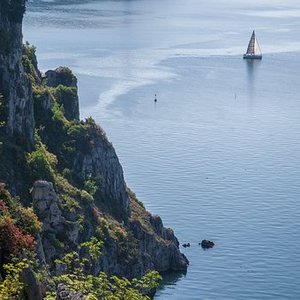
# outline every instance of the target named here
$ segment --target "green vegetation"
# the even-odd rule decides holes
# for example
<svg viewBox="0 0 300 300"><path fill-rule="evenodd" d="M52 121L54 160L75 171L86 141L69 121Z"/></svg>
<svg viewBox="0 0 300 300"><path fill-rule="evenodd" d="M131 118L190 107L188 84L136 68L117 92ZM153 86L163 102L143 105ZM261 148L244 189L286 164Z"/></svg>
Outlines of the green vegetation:
<svg viewBox="0 0 300 300"><path fill-rule="evenodd" d="M23 207L18 199L11 196L3 184L0 184L0 249L1 253L0 264L1 276L5 275L3 280L0 281L0 299L6 300L15 299L24 299L24 294L26 285L22 279L22 275L24 270L29 268L32 263L35 251L36 242L35 239L41 230L41 225L32 209Z"/></svg>
<svg viewBox="0 0 300 300"><path fill-rule="evenodd" d="M54 88L51 88L53 96L54 96L60 106L61 105L64 109L64 116L69 120L70 120L74 119L73 114L74 116L74 112L73 110L74 104L78 99L77 92L77 88L75 87L70 87L62 85L60 85Z"/></svg>
<svg viewBox="0 0 300 300"><path fill-rule="evenodd" d="M16 255L21 254L23 250L34 251L35 249L35 236L41 231L41 226L39 222L37 217L31 208L24 208L20 203L18 199L12 197L5 189L3 185L0 185L0 247L4 261L9 258L12 253Z"/></svg>
<svg viewBox="0 0 300 300"><path fill-rule="evenodd" d="M81 244L81 246L87 248L90 256L95 262L99 257L101 253L101 249L103 245L103 243L102 241L97 239L96 237L92 237L90 241L85 242Z"/></svg>
<svg viewBox="0 0 300 300"><path fill-rule="evenodd" d="M102 272L97 276L92 275L90 271L93 264L99 259L104 242L96 236L81 244L84 254L81 258L77 252L70 252L65 254L62 258L55 261L55 264L60 266L61 274L50 278L47 270L39 268L34 257L35 247L35 236L41 231L41 226L35 214L31 208L24 208L20 203L18 199L11 197L2 184L0 191L0 247L4 260L1 261L0 269L4 271L4 280L0 281L0 298L4 300L17 299L26 299L27 287L22 274L27 269L33 270L37 281L41 283L49 281L46 299L56 299L56 291L55 287L62 282L69 291L78 292L83 295L86 299L129 299L143 300L150 299L146 294L156 289L161 279L157 272L150 272L140 279L129 280L115 276L110 277L106 274ZM115 233L116 238L121 242L119 243L121 250L124 246L124 240L128 244L128 239L126 231L120 227L112 227ZM109 231L109 224L104 218L99 217L99 225L107 234ZM123 249L123 255L130 250L131 246ZM63 245L57 247L63 249ZM56 242L61 243L57 239Z"/></svg>
<svg viewBox="0 0 300 300"><path fill-rule="evenodd" d="M5 279L1 282L0 283L0 299L5 300L9 300L13 299L16 300L20 300L24 299L24 297L25 283L21 281L21 276L24 270L28 268L29 266L27 259L24 259L20 260L14 257L11 261L11 262L4 265L3 268L6 274Z"/></svg>
<svg viewBox="0 0 300 300"><path fill-rule="evenodd" d="M38 286L42 287L44 299L56 299L57 285L63 283L67 290L80 293L88 300L105 299L111 300L126 299L149 299L149 296L157 287L161 278L157 272L150 272L140 279L128 279L111 276L102 272L96 276L101 260L102 251L106 253L112 251L113 259L122 266L129 266L138 263L141 251L138 241L128 227L128 217L119 203L110 193L104 194L105 184L103 175L91 170L85 171L81 166L77 167L75 162L91 155L96 148L97 142L103 138L103 147L111 147L103 131L91 117L84 121L79 121L74 118L76 111L74 104L77 100L76 78L68 68L60 68L58 74L61 84L49 86L38 70L34 47L26 43L23 49L22 61L26 74L32 85L34 105L34 114L36 129L33 144L16 134L11 138L6 135L4 128L0 129L0 137L2 164L0 170L0 182L5 180L20 198L14 198L7 191L4 184L0 184L0 299L26 299L28 295L28 287L24 278L25 270L33 273ZM51 181L58 196L57 204L65 221L62 231L42 230L42 226L32 207L30 190L35 180L44 180ZM133 193L129 191L131 199L132 215L141 225L147 234L153 234L148 214ZM37 242L47 240L46 247L55 252L55 262L42 267L35 256ZM6 119L2 97L0 94L0 127L4 127ZM67 238L68 226L72 232L72 240Z"/></svg>
<svg viewBox="0 0 300 300"><path fill-rule="evenodd" d="M26 43L23 47L23 52L22 61L24 69L27 75L33 84L34 85L38 84L40 81L40 74L37 68L36 49L35 47L26 42Z"/></svg>
<svg viewBox="0 0 300 300"><path fill-rule="evenodd" d="M57 163L57 159L55 155L49 152L46 147L41 141L41 140L37 133L35 136L36 142L36 150L32 152L27 154L27 163L30 168L32 171L33 180L43 179L44 180L53 181L54 179L55 173L54 169Z"/></svg>
<svg viewBox="0 0 300 300"><path fill-rule="evenodd" d="M139 280L137 279L129 280L124 278L120 278L116 276L109 277L103 271L97 276L85 273L87 260L81 260L76 252L66 253L62 260L57 260L56 263L64 267L65 273L58 276L54 276L54 280L56 284L63 283L69 291L78 292L88 300L96 300L100 299L115 300L123 299L124 300L130 300L134 299L139 300L147 300L151 298L144 294L148 293L157 288L161 279L160 275L156 272L149 272ZM55 291L49 291L46 299L51 300L55 300L56 296ZM91 244L94 246L95 240Z"/></svg>

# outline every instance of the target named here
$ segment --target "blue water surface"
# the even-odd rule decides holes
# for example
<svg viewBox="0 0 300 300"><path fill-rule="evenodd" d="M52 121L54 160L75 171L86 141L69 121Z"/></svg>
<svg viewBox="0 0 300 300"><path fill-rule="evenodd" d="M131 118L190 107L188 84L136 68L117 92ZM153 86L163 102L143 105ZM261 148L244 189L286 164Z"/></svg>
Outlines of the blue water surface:
<svg viewBox="0 0 300 300"><path fill-rule="evenodd" d="M105 130L116 149L123 167L127 183L152 213L160 215L166 226L172 227L182 243L191 242L191 248L182 249L191 262L187 274L168 275L154 299L300 299L300 172L299 168L300 156L300 1L252 1L248 3L236 0L220 1L175 0L105 1L96 0L82 3L62 1L58 4L52 1L30 2L25 20L24 38L37 46L42 71L61 65L69 65L79 78L82 117L93 116ZM246 61L241 58L254 28L263 52L263 61ZM215 248L204 252L198 244L204 238L215 241ZM154 103L155 93L158 101Z"/></svg>

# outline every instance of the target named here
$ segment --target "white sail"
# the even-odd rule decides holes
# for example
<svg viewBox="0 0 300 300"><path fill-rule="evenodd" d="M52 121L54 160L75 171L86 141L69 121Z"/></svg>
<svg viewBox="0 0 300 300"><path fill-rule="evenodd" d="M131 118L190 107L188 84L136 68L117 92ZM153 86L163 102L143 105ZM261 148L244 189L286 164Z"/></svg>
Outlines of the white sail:
<svg viewBox="0 0 300 300"><path fill-rule="evenodd" d="M253 30L253 32L250 39L248 46L247 51L246 53L250 55L254 55L255 51L255 40L256 40L255 36L255 32Z"/></svg>
<svg viewBox="0 0 300 300"><path fill-rule="evenodd" d="M262 53L259 45L255 35L255 31L253 31L253 32L250 39L247 49L246 54L245 53L244 58L256 58L261 59L262 57Z"/></svg>
<svg viewBox="0 0 300 300"><path fill-rule="evenodd" d="M260 47L256 38L255 36L254 49L254 54L257 55L262 55L262 53Z"/></svg>

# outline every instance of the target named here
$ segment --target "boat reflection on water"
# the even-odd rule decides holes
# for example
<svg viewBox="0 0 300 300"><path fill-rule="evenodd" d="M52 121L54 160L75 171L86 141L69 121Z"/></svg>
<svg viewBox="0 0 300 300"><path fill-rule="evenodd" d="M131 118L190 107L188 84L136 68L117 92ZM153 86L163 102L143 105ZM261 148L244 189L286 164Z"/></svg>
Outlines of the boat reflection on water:
<svg viewBox="0 0 300 300"><path fill-rule="evenodd" d="M256 87L255 83L259 68L262 62L261 60L253 59L246 59L248 60L244 60L246 65L247 73L247 87L248 93L247 93L250 99L253 99L255 96Z"/></svg>

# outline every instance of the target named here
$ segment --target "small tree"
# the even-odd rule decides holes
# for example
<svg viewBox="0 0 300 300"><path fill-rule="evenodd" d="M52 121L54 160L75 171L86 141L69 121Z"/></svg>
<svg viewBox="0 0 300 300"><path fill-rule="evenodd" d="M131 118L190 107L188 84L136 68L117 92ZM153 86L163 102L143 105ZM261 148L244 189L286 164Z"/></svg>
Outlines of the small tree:
<svg viewBox="0 0 300 300"><path fill-rule="evenodd" d="M7 300L9 299L20 300L24 299L24 295L25 285L21 279L23 271L29 267L29 263L28 263L27 259L20 259L14 256L10 263L4 264L3 268L6 274L5 278L0 284L0 299Z"/></svg>
<svg viewBox="0 0 300 300"><path fill-rule="evenodd" d="M22 253L23 250L34 251L36 244L34 237L29 234L25 234L14 224L14 220L8 215L4 215L0 217L0 247L3 256L9 257L10 254L18 255Z"/></svg>
<svg viewBox="0 0 300 300"><path fill-rule="evenodd" d="M115 299L132 300L150 300L150 297L144 295L148 292L155 290L158 286L161 279L160 275L156 272L153 271L146 274L140 279L135 279L129 280L125 278L120 278L116 276L110 277L102 271L98 276L95 276L85 272L87 263L90 262L86 259L81 259L76 251L65 254L62 260L56 260L55 263L61 266L60 270L64 270L64 273L53 277L56 285L63 283L68 291L78 293L84 297L84 299L92 300L103 299L111 300ZM91 256L98 257L101 252L102 242L97 241L96 237L91 239L91 240L81 245L87 248ZM57 300L55 291L49 291L48 294L47 300Z"/></svg>

